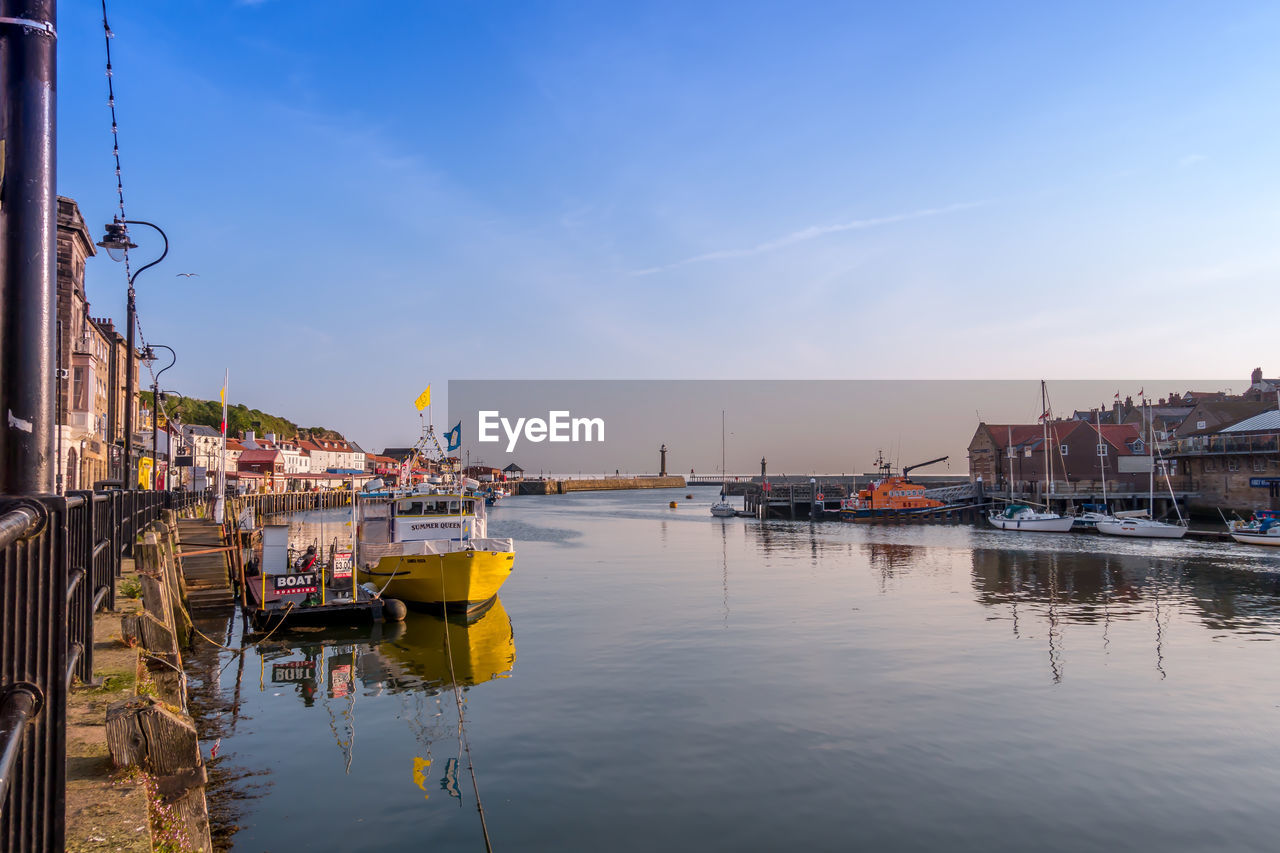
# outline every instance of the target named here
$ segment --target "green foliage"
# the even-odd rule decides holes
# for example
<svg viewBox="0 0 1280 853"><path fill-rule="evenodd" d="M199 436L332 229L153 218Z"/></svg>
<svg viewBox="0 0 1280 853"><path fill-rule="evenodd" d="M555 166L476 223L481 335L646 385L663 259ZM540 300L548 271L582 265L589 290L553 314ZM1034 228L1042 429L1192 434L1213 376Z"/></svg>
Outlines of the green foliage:
<svg viewBox="0 0 1280 853"><path fill-rule="evenodd" d="M290 438L299 434L312 433L318 437L341 438L340 433L321 427L301 429L293 421L239 404L228 405L227 422L228 435L235 436L252 429L259 436L273 432L282 438ZM222 407L220 400L203 400L170 393L165 396L165 410L183 424L209 426L216 429L221 425ZM145 405L150 405L151 394L143 393L142 400Z"/></svg>
<svg viewBox="0 0 1280 853"><path fill-rule="evenodd" d="M142 587L139 580L131 577L122 579L119 586L119 591L122 596L131 599L137 599L141 597Z"/></svg>

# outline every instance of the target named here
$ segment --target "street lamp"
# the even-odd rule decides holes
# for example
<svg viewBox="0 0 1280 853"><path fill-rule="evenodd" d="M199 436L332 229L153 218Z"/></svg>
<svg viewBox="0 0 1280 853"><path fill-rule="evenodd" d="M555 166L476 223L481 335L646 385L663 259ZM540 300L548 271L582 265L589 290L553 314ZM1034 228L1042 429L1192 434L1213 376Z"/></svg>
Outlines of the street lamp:
<svg viewBox="0 0 1280 853"><path fill-rule="evenodd" d="M154 349L163 349L169 352L171 359L168 365L153 374L153 382L152 421L153 427L152 434L152 474L154 479L158 470L158 415L160 407L159 377L176 363L176 354L170 346L159 344L152 344L147 347L144 357L148 360L156 359ZM172 438L168 432L168 422L167 425L167 443L171 446ZM166 491L167 487L168 469L166 469Z"/></svg>
<svg viewBox="0 0 1280 853"><path fill-rule="evenodd" d="M135 280L143 271L161 262L167 255L169 246L166 233L153 223L139 220L123 220L117 217L106 227L103 239L96 244L105 249L113 260L121 260L114 252L138 247L128 237L127 224L147 225L159 232L164 242L164 249L159 258L141 267L128 277L127 326L126 392L124 423L124 448L125 488L136 488L132 462L134 390L134 338L136 321Z"/></svg>

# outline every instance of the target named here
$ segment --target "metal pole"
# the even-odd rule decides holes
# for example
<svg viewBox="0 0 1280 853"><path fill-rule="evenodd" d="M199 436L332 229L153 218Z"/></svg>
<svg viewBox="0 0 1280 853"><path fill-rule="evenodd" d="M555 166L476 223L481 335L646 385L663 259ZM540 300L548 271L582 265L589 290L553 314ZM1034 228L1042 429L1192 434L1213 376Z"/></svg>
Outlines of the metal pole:
<svg viewBox="0 0 1280 853"><path fill-rule="evenodd" d="M137 489L137 483L132 464L133 420L135 385L134 354L135 350L136 302L134 283L141 273L164 260L167 255L169 245L167 236L161 228L153 223L140 220L123 220L124 225L136 224L148 226L159 232L164 242L163 251L159 258L141 267L130 276L128 283L127 318L126 385L124 427L125 431L124 465L126 489Z"/></svg>
<svg viewBox="0 0 1280 853"><path fill-rule="evenodd" d="M153 376L153 390L152 413L153 428L152 433L152 467L153 489L157 481L156 477L158 470L158 424L159 402L159 379L161 374L176 363L176 354L170 346L158 344L151 344L148 350L161 349L168 350L172 361ZM167 430L167 444L171 442ZM169 474L166 468L166 480Z"/></svg>
<svg viewBox="0 0 1280 853"><path fill-rule="evenodd" d="M124 404L124 458L123 462L124 480L123 489L137 489L137 482L134 473L132 456L133 442L133 419L135 388L135 363L134 359L135 345L134 335L136 302L132 278L129 282L127 304L127 327L125 360L126 386Z"/></svg>
<svg viewBox="0 0 1280 853"><path fill-rule="evenodd" d="M0 0L0 111L0 494L52 493L54 487L54 394L56 299L56 0Z"/></svg>

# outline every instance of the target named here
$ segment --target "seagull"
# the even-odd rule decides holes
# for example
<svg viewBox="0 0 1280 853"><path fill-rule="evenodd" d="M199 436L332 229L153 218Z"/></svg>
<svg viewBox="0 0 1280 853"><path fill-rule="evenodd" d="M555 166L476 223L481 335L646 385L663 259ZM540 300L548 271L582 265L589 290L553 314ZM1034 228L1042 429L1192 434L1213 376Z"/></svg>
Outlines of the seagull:
<svg viewBox="0 0 1280 853"><path fill-rule="evenodd" d="M178 273L175 277L197 277L200 275L197 273Z"/></svg>

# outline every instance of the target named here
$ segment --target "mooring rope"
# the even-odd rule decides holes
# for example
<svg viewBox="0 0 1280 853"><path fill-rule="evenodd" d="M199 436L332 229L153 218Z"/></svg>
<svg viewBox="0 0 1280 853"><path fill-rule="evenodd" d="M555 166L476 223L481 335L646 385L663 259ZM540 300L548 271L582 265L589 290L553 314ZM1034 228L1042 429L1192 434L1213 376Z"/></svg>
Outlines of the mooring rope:
<svg viewBox="0 0 1280 853"><path fill-rule="evenodd" d="M441 580L442 616L444 623L445 649L450 671L450 677L458 713L459 723L459 740L466 753L469 772L472 780L476 803L487 853L492 853L493 849L487 827L486 817L479 790L471 752L464 724L463 705L453 663L448 627L447 602L443 600L445 587L444 560L441 554L440 571Z"/></svg>

